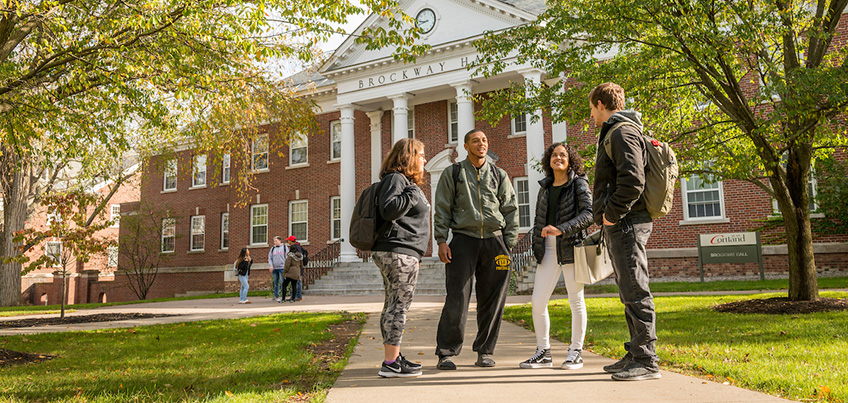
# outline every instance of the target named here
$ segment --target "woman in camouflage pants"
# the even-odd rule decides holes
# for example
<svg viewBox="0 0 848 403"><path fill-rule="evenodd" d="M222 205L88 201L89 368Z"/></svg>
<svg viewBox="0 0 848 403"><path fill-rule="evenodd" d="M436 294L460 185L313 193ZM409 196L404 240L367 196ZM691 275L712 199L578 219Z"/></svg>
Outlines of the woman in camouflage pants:
<svg viewBox="0 0 848 403"><path fill-rule="evenodd" d="M424 166L426 162L423 142L413 139L400 139L383 162L381 170L381 183L378 193L378 207L381 219L377 239L372 249L372 257L382 274L385 290L385 299L381 322L385 356L379 375L383 377L409 377L421 375L421 366L405 359L400 353L400 345L408 311L412 301L421 259L426 250L430 236L430 206L419 185L424 181Z"/></svg>

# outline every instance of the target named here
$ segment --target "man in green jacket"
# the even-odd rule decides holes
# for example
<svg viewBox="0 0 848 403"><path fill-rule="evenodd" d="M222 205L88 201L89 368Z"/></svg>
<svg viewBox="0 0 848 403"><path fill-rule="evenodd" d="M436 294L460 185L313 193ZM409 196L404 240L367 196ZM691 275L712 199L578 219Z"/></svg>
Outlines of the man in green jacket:
<svg viewBox="0 0 848 403"><path fill-rule="evenodd" d="M481 130L473 130L465 135L464 146L468 153L467 159L449 167L442 173L436 193L434 225L440 260L446 264L446 298L438 327L436 354L439 358L437 368L441 370L453 370L457 368L450 358L461 353L471 292L472 275L475 281L478 332L473 344L473 351L478 353L477 366L492 367L496 364L491 356L497 341L509 282L509 266L505 262L518 237L517 201L512 185L505 171L487 162L488 140ZM449 230L454 234L450 244L446 244Z"/></svg>

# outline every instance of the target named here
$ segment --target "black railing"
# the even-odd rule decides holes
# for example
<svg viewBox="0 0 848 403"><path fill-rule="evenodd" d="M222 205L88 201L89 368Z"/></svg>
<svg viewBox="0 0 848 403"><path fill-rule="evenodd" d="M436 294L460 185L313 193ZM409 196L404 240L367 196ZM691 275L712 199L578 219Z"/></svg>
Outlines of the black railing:
<svg viewBox="0 0 848 403"><path fill-rule="evenodd" d="M320 251L314 254L309 254L309 261L302 273L302 284L307 286L312 284L319 278L331 270L335 264L339 260L341 240L336 240Z"/></svg>
<svg viewBox="0 0 848 403"><path fill-rule="evenodd" d="M510 257L512 264L512 269L518 276L522 275L525 268L531 261L534 258L532 248L532 230L521 237L514 247L512 248Z"/></svg>

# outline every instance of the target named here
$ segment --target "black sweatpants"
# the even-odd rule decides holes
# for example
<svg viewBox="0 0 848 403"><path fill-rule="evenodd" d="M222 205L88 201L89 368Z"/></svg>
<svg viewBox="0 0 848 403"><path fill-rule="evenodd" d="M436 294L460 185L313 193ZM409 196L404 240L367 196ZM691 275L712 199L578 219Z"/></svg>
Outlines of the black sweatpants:
<svg viewBox="0 0 848 403"><path fill-rule="evenodd" d="M473 344L473 351L480 353L493 354L497 341L509 283L510 270L496 270L495 257L504 253L503 248L496 238L479 239L460 234L454 234L450 247L452 254L452 262L445 265L446 275L446 297L438 327L436 356L455 356L460 354L462 348L471 293L472 276L474 278L477 302L477 316L478 332Z"/></svg>

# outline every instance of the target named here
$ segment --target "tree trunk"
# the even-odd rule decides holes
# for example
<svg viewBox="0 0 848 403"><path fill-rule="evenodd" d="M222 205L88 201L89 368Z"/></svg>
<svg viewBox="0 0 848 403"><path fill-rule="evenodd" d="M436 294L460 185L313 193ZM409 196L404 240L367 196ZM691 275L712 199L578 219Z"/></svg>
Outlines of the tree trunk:
<svg viewBox="0 0 848 403"><path fill-rule="evenodd" d="M816 267L812 239L812 234L810 218L810 197L809 190L811 153L810 148L799 145L790 149L787 160L786 173L786 188L788 192L788 200L780 204L784 220L789 260L789 298L793 301L814 301L818 299L818 291Z"/></svg>
<svg viewBox="0 0 848 403"><path fill-rule="evenodd" d="M27 218L27 201L30 190L30 184L27 167L16 166L16 159L11 150L5 148L4 153L8 152L0 164L6 172L3 179L3 225L2 238L0 244L0 306L16 306L21 304L21 264L17 262L4 262L8 258L17 257L20 253L18 249L22 243L14 241L15 233L24 229ZM24 161L22 165L28 165Z"/></svg>

